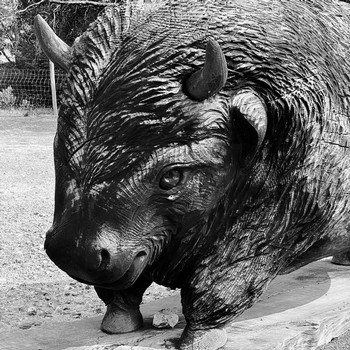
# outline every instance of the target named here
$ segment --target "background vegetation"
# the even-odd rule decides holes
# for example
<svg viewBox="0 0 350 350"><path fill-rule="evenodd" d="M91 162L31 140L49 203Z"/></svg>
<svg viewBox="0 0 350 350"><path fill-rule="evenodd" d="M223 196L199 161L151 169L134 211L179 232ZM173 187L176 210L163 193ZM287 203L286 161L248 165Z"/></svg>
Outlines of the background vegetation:
<svg viewBox="0 0 350 350"><path fill-rule="evenodd" d="M107 5L123 3L127 4L131 1L140 1L138 0L0 0L0 109L7 108L28 106L32 107L51 106L51 95L48 60L40 48L34 33L34 18L36 14L40 14L66 43L71 45L77 37L83 33L91 22L95 19L100 11ZM58 96L60 92L60 85L64 77L63 72L56 66L56 83Z"/></svg>
<svg viewBox="0 0 350 350"><path fill-rule="evenodd" d="M103 8L105 4L118 3L122 1L118 0L103 0L85 1L63 0L2 0L0 4L0 53L8 60L7 65L21 69L47 68L47 60L39 48L34 34L33 25L34 18L36 14L40 13L60 37L68 44L72 44L75 38L83 33L91 22L96 18L98 14Z"/></svg>

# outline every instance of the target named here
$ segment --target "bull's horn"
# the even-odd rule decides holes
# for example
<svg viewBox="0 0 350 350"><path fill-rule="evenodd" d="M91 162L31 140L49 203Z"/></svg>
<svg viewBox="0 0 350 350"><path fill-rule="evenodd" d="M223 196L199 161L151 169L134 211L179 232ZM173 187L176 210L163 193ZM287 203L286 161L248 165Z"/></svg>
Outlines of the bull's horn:
<svg viewBox="0 0 350 350"><path fill-rule="evenodd" d="M72 57L72 48L63 41L58 37L47 23L40 15L37 15L34 20L34 25L35 33L42 49L48 58L54 63L67 72L70 66Z"/></svg>
<svg viewBox="0 0 350 350"><path fill-rule="evenodd" d="M228 72L226 59L218 43L214 40L210 39L207 44L205 62L203 68L193 73L185 82L185 89L190 98L200 101L204 100L212 96L221 90L226 83Z"/></svg>

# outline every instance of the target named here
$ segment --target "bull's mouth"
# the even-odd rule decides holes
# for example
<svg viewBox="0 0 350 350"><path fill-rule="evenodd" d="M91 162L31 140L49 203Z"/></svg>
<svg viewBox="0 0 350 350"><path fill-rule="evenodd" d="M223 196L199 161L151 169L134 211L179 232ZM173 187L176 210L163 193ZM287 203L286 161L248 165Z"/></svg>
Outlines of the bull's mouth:
<svg viewBox="0 0 350 350"><path fill-rule="evenodd" d="M113 278L113 271L110 272L110 277L103 280L103 279L96 278L96 280L87 280L74 275L74 274L69 273L69 276L78 281L85 284L92 285L103 288L117 290L123 290L129 287L134 284L144 270L147 265L148 261L148 255L144 253L137 255L130 266L125 272L122 276L120 276L116 279Z"/></svg>

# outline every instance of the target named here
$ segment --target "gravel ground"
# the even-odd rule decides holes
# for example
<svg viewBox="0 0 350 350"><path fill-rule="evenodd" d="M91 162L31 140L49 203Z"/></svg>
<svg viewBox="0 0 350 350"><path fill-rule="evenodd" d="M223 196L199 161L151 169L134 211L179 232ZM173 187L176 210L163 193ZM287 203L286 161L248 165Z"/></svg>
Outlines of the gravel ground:
<svg viewBox="0 0 350 350"><path fill-rule="evenodd" d="M104 314L105 305L100 301L92 287L74 281L54 265L46 255L43 246L45 233L51 224L54 206L54 174L52 146L56 125L56 121L50 110L25 112L21 111L0 111L0 331L16 328L25 329L53 321L69 321ZM171 295L175 292L154 284L145 292L144 303L165 296Z"/></svg>

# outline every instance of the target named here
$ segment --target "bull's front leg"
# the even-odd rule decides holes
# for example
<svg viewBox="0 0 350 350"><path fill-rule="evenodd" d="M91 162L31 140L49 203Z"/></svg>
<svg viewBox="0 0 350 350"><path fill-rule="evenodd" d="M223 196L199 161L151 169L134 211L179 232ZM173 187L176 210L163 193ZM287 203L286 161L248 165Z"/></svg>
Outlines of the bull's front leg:
<svg viewBox="0 0 350 350"><path fill-rule="evenodd" d="M253 305L266 288L270 280L272 280L277 271L272 271L271 258L262 256L228 265L219 264L215 265L210 263L210 261L202 263L187 284L182 287L181 292L183 311L187 324L185 329L181 337L179 347L180 350L217 350L224 346L227 341L227 335L224 327L248 308Z"/></svg>
<svg viewBox="0 0 350 350"><path fill-rule="evenodd" d="M215 350L224 346L227 341L227 334L224 328L225 324L224 306L214 286L208 286L205 292L203 286L184 286L181 290L183 312L187 324L181 336L179 346L179 350ZM226 286L221 285L224 289Z"/></svg>
<svg viewBox="0 0 350 350"><path fill-rule="evenodd" d="M143 318L139 308L142 301L142 297L144 292L151 283L141 278L133 285L125 290L114 290L95 287L96 292L106 305L107 309L101 324L101 330L107 333L124 333L136 330L142 327L143 323Z"/></svg>
<svg viewBox="0 0 350 350"><path fill-rule="evenodd" d="M350 251L347 251L345 252L338 253L334 255L333 254L332 263L340 265L349 266L350 264Z"/></svg>
<svg viewBox="0 0 350 350"><path fill-rule="evenodd" d="M227 341L227 334L224 328L198 329L187 326L183 332L180 341L179 350L216 350L224 347Z"/></svg>

